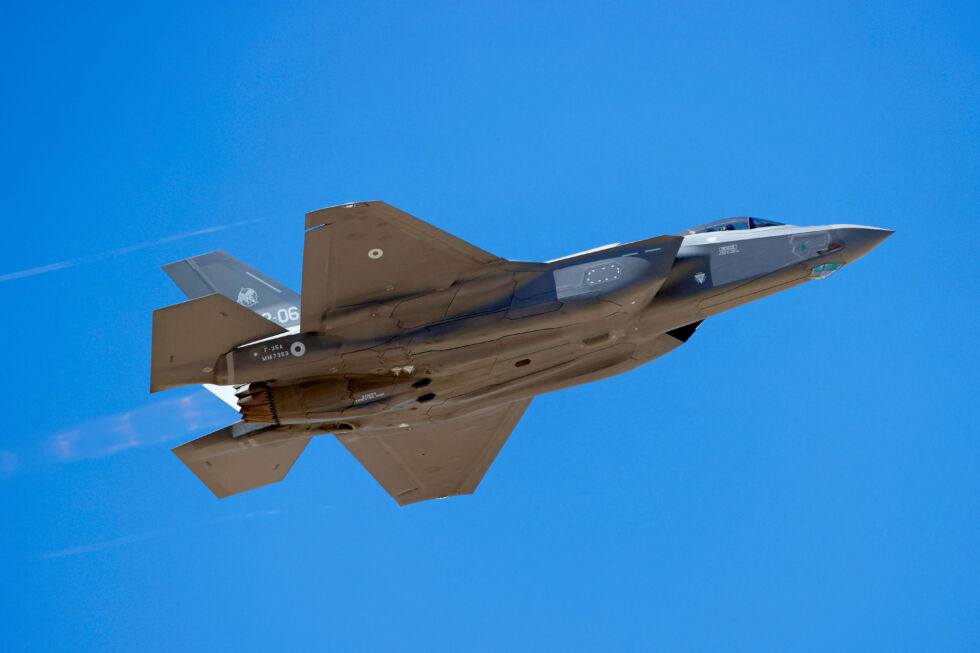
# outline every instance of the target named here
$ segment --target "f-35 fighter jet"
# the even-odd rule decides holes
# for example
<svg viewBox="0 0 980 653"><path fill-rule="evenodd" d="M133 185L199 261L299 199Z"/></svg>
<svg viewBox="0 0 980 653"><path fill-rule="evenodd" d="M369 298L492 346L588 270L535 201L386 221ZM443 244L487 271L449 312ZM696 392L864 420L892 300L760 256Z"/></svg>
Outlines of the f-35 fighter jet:
<svg viewBox="0 0 980 653"><path fill-rule="evenodd" d="M153 313L151 392L201 383L240 411L243 420L173 450L219 499L282 480L314 435L333 433L400 505L473 492L535 396L620 374L657 358L686 343L705 318L834 272L863 256L894 232L854 224L800 227L747 217L718 221L675 235L604 247L544 263L510 261L493 255L381 201L341 205L307 214L301 296L220 250L167 265L165 271L191 299Z"/></svg>

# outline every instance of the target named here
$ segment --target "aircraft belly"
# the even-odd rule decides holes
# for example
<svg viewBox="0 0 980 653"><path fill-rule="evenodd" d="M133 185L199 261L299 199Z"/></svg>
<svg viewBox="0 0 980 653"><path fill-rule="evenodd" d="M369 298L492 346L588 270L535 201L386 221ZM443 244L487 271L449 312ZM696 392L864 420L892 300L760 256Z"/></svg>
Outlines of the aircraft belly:
<svg viewBox="0 0 980 653"><path fill-rule="evenodd" d="M539 395L612 375L618 372L610 370L628 360L632 366L643 364L632 359L637 346L630 342L621 342L591 351L584 351L568 348L562 350L563 356L554 356L560 348L543 352L550 355L534 366L533 354L519 360L532 360L525 368L527 372L518 375L513 373L483 380L477 387L471 388L456 387L451 391L452 395L440 405L445 408L511 401L517 398ZM587 376L587 380L578 380Z"/></svg>

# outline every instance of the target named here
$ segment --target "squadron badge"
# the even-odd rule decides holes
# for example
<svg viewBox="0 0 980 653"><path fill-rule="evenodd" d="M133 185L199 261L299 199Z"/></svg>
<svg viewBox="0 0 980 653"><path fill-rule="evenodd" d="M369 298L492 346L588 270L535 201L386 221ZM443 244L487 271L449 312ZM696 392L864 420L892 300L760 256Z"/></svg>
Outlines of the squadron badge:
<svg viewBox="0 0 980 653"><path fill-rule="evenodd" d="M241 288L238 294L237 301L240 304L246 307L251 307L258 303L259 299L256 291L251 288Z"/></svg>

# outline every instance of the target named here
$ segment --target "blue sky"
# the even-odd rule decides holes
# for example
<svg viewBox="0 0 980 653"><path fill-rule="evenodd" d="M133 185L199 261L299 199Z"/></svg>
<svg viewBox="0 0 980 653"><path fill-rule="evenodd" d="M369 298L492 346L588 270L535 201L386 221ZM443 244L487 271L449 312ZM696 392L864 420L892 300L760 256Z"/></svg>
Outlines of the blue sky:
<svg viewBox="0 0 980 653"><path fill-rule="evenodd" d="M977 233L980 202L980 11L976 3L352 3L185 4L9 5L0 24L3 239L0 290L5 306L6 427L0 430L0 625L11 650L355 650L974 651L980 649L980 450L977 425ZM684 347L628 375L536 399L474 496L399 508L336 441L318 437L282 484L217 502L168 449L234 421L236 413L198 388L148 395L151 311L183 299L158 266L221 247L299 290L304 212L342 202L383 199L503 257L544 260L601 244L662 235L725 216L752 215L796 224L859 223L897 230L883 246L842 273L710 319Z"/></svg>

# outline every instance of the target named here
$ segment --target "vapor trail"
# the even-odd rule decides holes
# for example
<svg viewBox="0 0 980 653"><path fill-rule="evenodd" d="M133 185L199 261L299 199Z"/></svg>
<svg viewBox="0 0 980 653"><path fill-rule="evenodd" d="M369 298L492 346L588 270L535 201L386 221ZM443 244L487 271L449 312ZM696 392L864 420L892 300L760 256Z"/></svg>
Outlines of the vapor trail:
<svg viewBox="0 0 980 653"><path fill-rule="evenodd" d="M42 554L38 558L44 560L83 555L146 541L165 536L177 534L188 531L198 531L215 523L219 524L264 518L300 512L295 509L268 509L245 513L220 516L213 520L187 523L167 528L137 533L116 538L67 548ZM331 509L333 506L326 506L322 509Z"/></svg>
<svg viewBox="0 0 980 653"><path fill-rule="evenodd" d="M168 531L161 530L129 535L114 539L91 544L72 547L40 555L41 559L50 559L80 555L104 550L156 538L166 533Z"/></svg>
<svg viewBox="0 0 980 653"><path fill-rule="evenodd" d="M110 258L170 242L216 232L231 228L253 224L263 219L255 219L227 224L169 236L158 239L120 248L106 252L98 253L75 259L71 259L15 272L0 275L0 282L4 282L54 271Z"/></svg>
<svg viewBox="0 0 980 653"><path fill-rule="evenodd" d="M184 397L165 400L156 400L129 411L98 418L57 434L47 440L46 447L55 460L65 462L103 457L134 448L153 445L197 432L203 429L212 429L227 423L234 412L207 392L201 391Z"/></svg>

